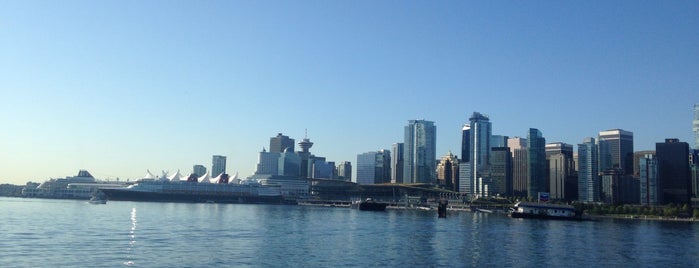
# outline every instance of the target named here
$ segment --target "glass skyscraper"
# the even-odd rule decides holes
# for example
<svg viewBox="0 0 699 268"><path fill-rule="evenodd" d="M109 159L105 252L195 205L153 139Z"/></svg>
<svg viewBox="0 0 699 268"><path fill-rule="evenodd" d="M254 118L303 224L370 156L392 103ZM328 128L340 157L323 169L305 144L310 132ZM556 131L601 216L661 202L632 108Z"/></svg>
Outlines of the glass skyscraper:
<svg viewBox="0 0 699 268"><path fill-rule="evenodd" d="M545 150L545 139L540 131L535 128L530 128L528 133L527 142L527 163L528 167L527 172L527 189L529 198L538 198L538 192L547 192L548 185L547 184L548 179L546 175L547 164Z"/></svg>
<svg viewBox="0 0 699 268"><path fill-rule="evenodd" d="M694 107L694 117L693 124L694 140L695 138L694 145L694 149L695 149L699 150L699 104L695 104Z"/></svg>
<svg viewBox="0 0 699 268"><path fill-rule="evenodd" d="M579 168L578 189L578 199L582 202L596 202L600 201L600 181L598 173L598 163L597 146L594 138L585 138L582 144L578 144L578 164Z"/></svg>
<svg viewBox="0 0 699 268"><path fill-rule="evenodd" d="M403 179L404 183L435 183L436 159L436 127L432 121L420 120L409 120L409 124L405 128L403 162L404 160Z"/></svg>
<svg viewBox="0 0 699 268"><path fill-rule="evenodd" d="M633 174L633 155L634 151L633 146L633 132L618 129L599 132L598 141L599 165L598 170L601 172L611 169L620 169L623 174L629 175Z"/></svg>
<svg viewBox="0 0 699 268"><path fill-rule="evenodd" d="M489 166L490 156L490 141L492 128L489 117L475 111L469 119L470 124L464 126L462 130L462 152L463 156L462 163L468 165L468 173L462 172L466 177L460 177L460 184L469 185L468 188L460 187L464 190L463 193L474 195L478 193L477 189L479 185L477 181L479 177L487 175ZM466 179L470 182L465 182ZM467 139L468 144L465 143Z"/></svg>
<svg viewBox="0 0 699 268"><path fill-rule="evenodd" d="M226 174L226 157L224 156L218 155L214 155L212 158L212 171L211 176L215 178L216 177L222 174Z"/></svg>

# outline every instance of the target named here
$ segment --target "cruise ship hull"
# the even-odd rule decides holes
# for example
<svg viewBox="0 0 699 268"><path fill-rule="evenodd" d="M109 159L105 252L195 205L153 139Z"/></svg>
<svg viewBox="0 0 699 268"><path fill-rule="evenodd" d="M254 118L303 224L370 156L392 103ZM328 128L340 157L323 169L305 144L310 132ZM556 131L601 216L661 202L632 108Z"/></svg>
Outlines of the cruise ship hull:
<svg viewBox="0 0 699 268"><path fill-rule="evenodd" d="M102 190L110 201L134 201L157 202L174 202L197 203L238 203L261 204L279 204L283 202L281 196L246 196L224 195L208 194L186 193L167 193L145 192L126 191L119 189L102 189Z"/></svg>
<svg viewBox="0 0 699 268"><path fill-rule="evenodd" d="M110 201L136 201L159 202L177 202L200 203L242 203L265 204L278 204L282 203L282 197L279 191L279 187L222 184L205 184L184 182L161 182L145 181L124 188L100 189Z"/></svg>

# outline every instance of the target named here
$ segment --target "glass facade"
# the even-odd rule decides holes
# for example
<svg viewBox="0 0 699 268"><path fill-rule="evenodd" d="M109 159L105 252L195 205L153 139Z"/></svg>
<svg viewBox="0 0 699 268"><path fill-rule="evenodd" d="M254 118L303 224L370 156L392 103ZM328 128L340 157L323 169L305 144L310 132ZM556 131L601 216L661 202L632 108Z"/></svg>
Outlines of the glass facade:
<svg viewBox="0 0 699 268"><path fill-rule="evenodd" d="M537 198L539 192L548 192L547 178L546 173L547 164L545 150L545 140L542 134L538 129L530 128L528 133L527 142L527 165L528 163L527 178L528 185L527 189L529 198Z"/></svg>
<svg viewBox="0 0 699 268"><path fill-rule="evenodd" d="M404 144L404 155L403 153L404 166L403 171L404 183L435 183L436 157L436 127L432 121L420 120L410 120L408 125L405 127Z"/></svg>
<svg viewBox="0 0 699 268"><path fill-rule="evenodd" d="M598 173L598 163L597 146L594 138L585 138L582 144L578 144L578 163L579 167L578 188L578 199L582 202L596 202L600 201L600 183Z"/></svg>

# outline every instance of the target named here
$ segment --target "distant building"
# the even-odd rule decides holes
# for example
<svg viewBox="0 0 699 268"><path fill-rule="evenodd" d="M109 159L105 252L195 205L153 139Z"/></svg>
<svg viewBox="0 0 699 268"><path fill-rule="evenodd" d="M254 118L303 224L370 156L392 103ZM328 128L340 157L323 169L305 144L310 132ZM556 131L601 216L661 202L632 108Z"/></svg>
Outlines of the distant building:
<svg viewBox="0 0 699 268"><path fill-rule="evenodd" d="M351 181L352 177L352 167L351 162L347 161L343 161L338 164L337 168L338 174L338 179L340 180Z"/></svg>
<svg viewBox="0 0 699 268"><path fill-rule="evenodd" d="M694 117L693 124L694 140L695 138L694 145L694 149L695 149L699 150L699 104L695 104L694 107Z"/></svg>
<svg viewBox="0 0 699 268"><path fill-rule="evenodd" d="M528 133L527 142L527 164L528 198L537 198L539 192L548 192L548 179L546 175L547 164L545 150L545 139L540 131L534 128L530 128Z"/></svg>
<svg viewBox="0 0 699 268"><path fill-rule="evenodd" d="M317 179L332 179L334 175L335 167L335 163L326 161L326 157L320 157L312 155L309 158L309 168L310 168L309 172L310 178Z"/></svg>
<svg viewBox="0 0 699 268"><path fill-rule="evenodd" d="M660 195L659 174L658 170L659 168L657 159L654 154L650 154L650 153L639 159L639 164L640 204L646 206L653 206L660 205Z"/></svg>
<svg viewBox="0 0 699 268"><path fill-rule="evenodd" d="M567 200L571 198L565 194L570 192L569 187L573 187L577 190L577 185L571 185L569 181L575 173L575 170L573 156L574 150L573 145L559 142L546 144L546 158L548 162L549 187L550 199Z"/></svg>
<svg viewBox="0 0 699 268"><path fill-rule="evenodd" d="M449 151L447 155L443 156L442 157L437 165L436 171L437 177L437 181L439 185L453 191L458 191L457 187L459 175L459 162L458 158Z"/></svg>
<svg viewBox="0 0 699 268"><path fill-rule="evenodd" d="M681 142L677 139L666 139L664 143L656 143L656 155L659 161L660 183L662 194L662 199L663 204L689 204L691 193L691 179L689 163L689 145L685 142Z"/></svg>
<svg viewBox="0 0 699 268"><path fill-rule="evenodd" d="M296 153L299 157L300 160L299 175L302 178L309 178L313 175L311 174L312 166L312 162L309 161L311 156L310 149L314 144L306 137L302 141L298 143L301 150Z"/></svg>
<svg viewBox="0 0 699 268"><path fill-rule="evenodd" d="M218 155L214 155L212 158L212 171L211 176L213 177L217 177L222 174L226 174L226 157L224 156Z"/></svg>
<svg viewBox="0 0 699 268"><path fill-rule="evenodd" d="M597 146L594 138L585 138L582 144L578 144L578 163L579 167L578 178L578 199L582 202L600 202L600 180L598 174L598 163Z"/></svg>
<svg viewBox="0 0 699 268"><path fill-rule="evenodd" d="M207 170L205 166L201 165L194 165L193 168L193 174L194 174L198 177L204 176L207 172Z"/></svg>
<svg viewBox="0 0 699 268"><path fill-rule="evenodd" d="M619 129L614 129L600 132L599 131L598 142L599 165L598 170L602 172L608 169L620 169L623 173L621 174L633 174L633 134L632 132Z"/></svg>
<svg viewBox="0 0 699 268"><path fill-rule="evenodd" d="M640 178L640 164L641 160L647 156L648 154L652 154L653 158L655 155L655 151L653 150L643 150L645 151L640 151L634 152L633 160L633 164L634 168L633 175L636 179Z"/></svg>
<svg viewBox="0 0 699 268"><path fill-rule="evenodd" d="M490 143L492 132L492 126L487 115L482 114L478 112L474 112L469 119L469 123L462 128L462 159L460 168L459 183L464 185L459 185L460 192L470 195L475 198L482 194L484 188L479 186L484 182L481 178L485 177L486 184L489 178L489 171L490 151L491 147ZM468 167L461 167L465 164L468 164ZM470 172L465 173L466 170Z"/></svg>
<svg viewBox="0 0 699 268"><path fill-rule="evenodd" d="M390 152L387 150L380 150L373 152L368 152L357 155L357 168L356 183L364 185L373 184L390 183Z"/></svg>
<svg viewBox="0 0 699 268"><path fill-rule="evenodd" d="M436 127L432 121L420 120L410 120L408 125L404 129L404 167L403 171L404 183L435 183L436 155Z"/></svg>
<svg viewBox="0 0 699 268"><path fill-rule="evenodd" d="M521 197L527 196L527 178L528 174L527 169L527 139L522 138L518 137L508 139L508 146L510 149L512 156L512 163L513 195Z"/></svg>
<svg viewBox="0 0 699 268"><path fill-rule="evenodd" d="M392 155L391 162L391 183L403 183L404 155L404 143L394 143L392 146L391 157Z"/></svg>
<svg viewBox="0 0 699 268"><path fill-rule="evenodd" d="M512 156L508 147L495 147L491 149L490 158L490 179L488 185L489 186L488 190L491 195L512 196Z"/></svg>
<svg viewBox="0 0 699 268"><path fill-rule="evenodd" d="M471 149L470 144L471 138L470 129L471 129L470 124L465 124L462 128L462 138L461 157L461 161L462 163L471 161L470 160Z"/></svg>
<svg viewBox="0 0 699 268"><path fill-rule="evenodd" d="M264 148L259 154L255 174L260 175L279 175L279 165L281 154L273 152L267 152Z"/></svg>
<svg viewBox="0 0 699 268"><path fill-rule="evenodd" d="M293 152L295 150L294 145L295 147L295 140L290 138L289 137L282 134L283 133L278 133L276 137L274 137L270 138L270 143L269 152L274 153L282 153L286 150L288 149Z"/></svg>

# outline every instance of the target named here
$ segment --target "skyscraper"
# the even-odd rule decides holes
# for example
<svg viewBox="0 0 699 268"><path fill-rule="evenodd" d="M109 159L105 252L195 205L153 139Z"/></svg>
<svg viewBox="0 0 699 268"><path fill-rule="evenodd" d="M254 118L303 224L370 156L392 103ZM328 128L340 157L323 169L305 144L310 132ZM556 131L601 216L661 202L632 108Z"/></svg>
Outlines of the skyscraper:
<svg viewBox="0 0 699 268"><path fill-rule="evenodd" d="M650 154L650 153L639 159L640 202L641 205L650 206L660 205L659 197L660 197L658 164L657 159L654 154Z"/></svg>
<svg viewBox="0 0 699 268"><path fill-rule="evenodd" d="M598 172L598 163L597 146L594 138L585 138L582 144L578 144L578 163L579 167L578 184L578 199L582 202L598 202L600 199L600 184Z"/></svg>
<svg viewBox="0 0 699 268"><path fill-rule="evenodd" d="M213 177L217 177L222 174L226 174L226 158L225 156L217 155L213 155L212 160L212 171L211 176Z"/></svg>
<svg viewBox="0 0 699 268"><path fill-rule="evenodd" d="M487 171L491 146L490 145L491 131L492 126L489 120L489 117L478 112L474 112L470 119L470 148L471 152L469 158L472 165L474 167L473 172L475 172L475 177L478 177L477 173Z"/></svg>
<svg viewBox="0 0 699 268"><path fill-rule="evenodd" d="M468 162L470 162L470 151L471 153L470 146L470 130L471 128L469 124L465 124L462 128L462 136L461 159L461 163Z"/></svg>
<svg viewBox="0 0 699 268"><path fill-rule="evenodd" d="M494 195L503 195L512 196L512 156L508 147L493 147L490 156L490 171L489 192Z"/></svg>
<svg viewBox="0 0 699 268"><path fill-rule="evenodd" d="M390 182L390 152L387 150L380 150L378 151L368 152L357 155L357 170L356 183L364 185L371 184L387 183Z"/></svg>
<svg viewBox="0 0 699 268"><path fill-rule="evenodd" d="M268 152L264 149L259 153L257 166L256 167L255 174L260 175L279 175L279 170L278 166L281 155L280 153Z"/></svg>
<svg viewBox="0 0 699 268"><path fill-rule="evenodd" d="M392 146L391 156L392 154L391 163L391 183L403 183L404 155L404 143L394 143Z"/></svg>
<svg viewBox="0 0 699 268"><path fill-rule="evenodd" d="M436 153L436 128L433 121L419 120L410 120L408 125L404 128L405 132L404 139L404 167L403 171L404 183L435 183Z"/></svg>
<svg viewBox="0 0 699 268"><path fill-rule="evenodd" d="M468 145L462 144L462 150L467 149L469 153L464 153L462 164L460 168L460 184L469 184L467 188L459 186L464 190L466 194L475 195L481 191L476 190L482 184L478 183L480 177L488 176L490 156L490 141L492 128L489 117L475 111L469 119L470 124L464 126L462 130L462 142L468 137ZM466 169L470 173L463 173ZM463 167L463 165L468 165L468 167ZM467 175L463 178L461 175Z"/></svg>
<svg viewBox="0 0 699 268"><path fill-rule="evenodd" d="M512 156L512 188L514 196L527 196L527 178L528 174L527 169L527 139L522 138L518 137L508 139L508 146L510 149Z"/></svg>
<svg viewBox="0 0 699 268"><path fill-rule="evenodd" d="M338 179L347 181L351 181L352 175L352 167L351 162L347 161L343 161L341 162L340 162L337 168L338 172Z"/></svg>
<svg viewBox="0 0 699 268"><path fill-rule="evenodd" d="M283 133L278 133L276 137L271 137L270 139L270 143L269 152L274 153L283 153L285 149L289 149L292 153L294 151L295 141L294 139L289 138L289 137L282 134Z"/></svg>
<svg viewBox="0 0 699 268"><path fill-rule="evenodd" d="M194 174L198 177L204 176L206 174L207 170L203 165L194 165L193 168L193 174Z"/></svg>
<svg viewBox="0 0 699 268"><path fill-rule="evenodd" d="M685 142L681 142L677 139L666 139L664 143L656 143L656 153L659 163L659 167L661 194L661 202L664 204L674 203L675 204L687 204L690 202L691 190L691 177L689 163L689 145Z"/></svg>
<svg viewBox="0 0 699 268"><path fill-rule="evenodd" d="M459 189L455 186L458 184L459 170L459 162L458 158L449 151L449 153L441 158L437 166L436 172L438 184L445 187L447 189L456 191Z"/></svg>
<svg viewBox="0 0 699 268"><path fill-rule="evenodd" d="M571 186L577 188L577 185L571 185L568 181L575 172L573 157L573 145L559 142L555 143L546 144L546 158L548 162L549 185L550 199L570 199L565 194L571 191L567 188Z"/></svg>
<svg viewBox="0 0 699 268"><path fill-rule="evenodd" d="M602 172L609 169L621 169L622 174L633 175L633 132L617 129L599 132L598 141L599 165L598 170Z"/></svg>
<svg viewBox="0 0 699 268"><path fill-rule="evenodd" d="M545 150L545 140L540 130L534 128L530 128L528 133L527 142L527 159L528 171L527 169L528 195L529 198L537 198L539 192L547 192L548 187L546 173L547 164Z"/></svg>
<svg viewBox="0 0 699 268"><path fill-rule="evenodd" d="M693 129L695 141L694 142L694 149L695 149L699 150L699 104L695 104L694 107L694 112Z"/></svg>

